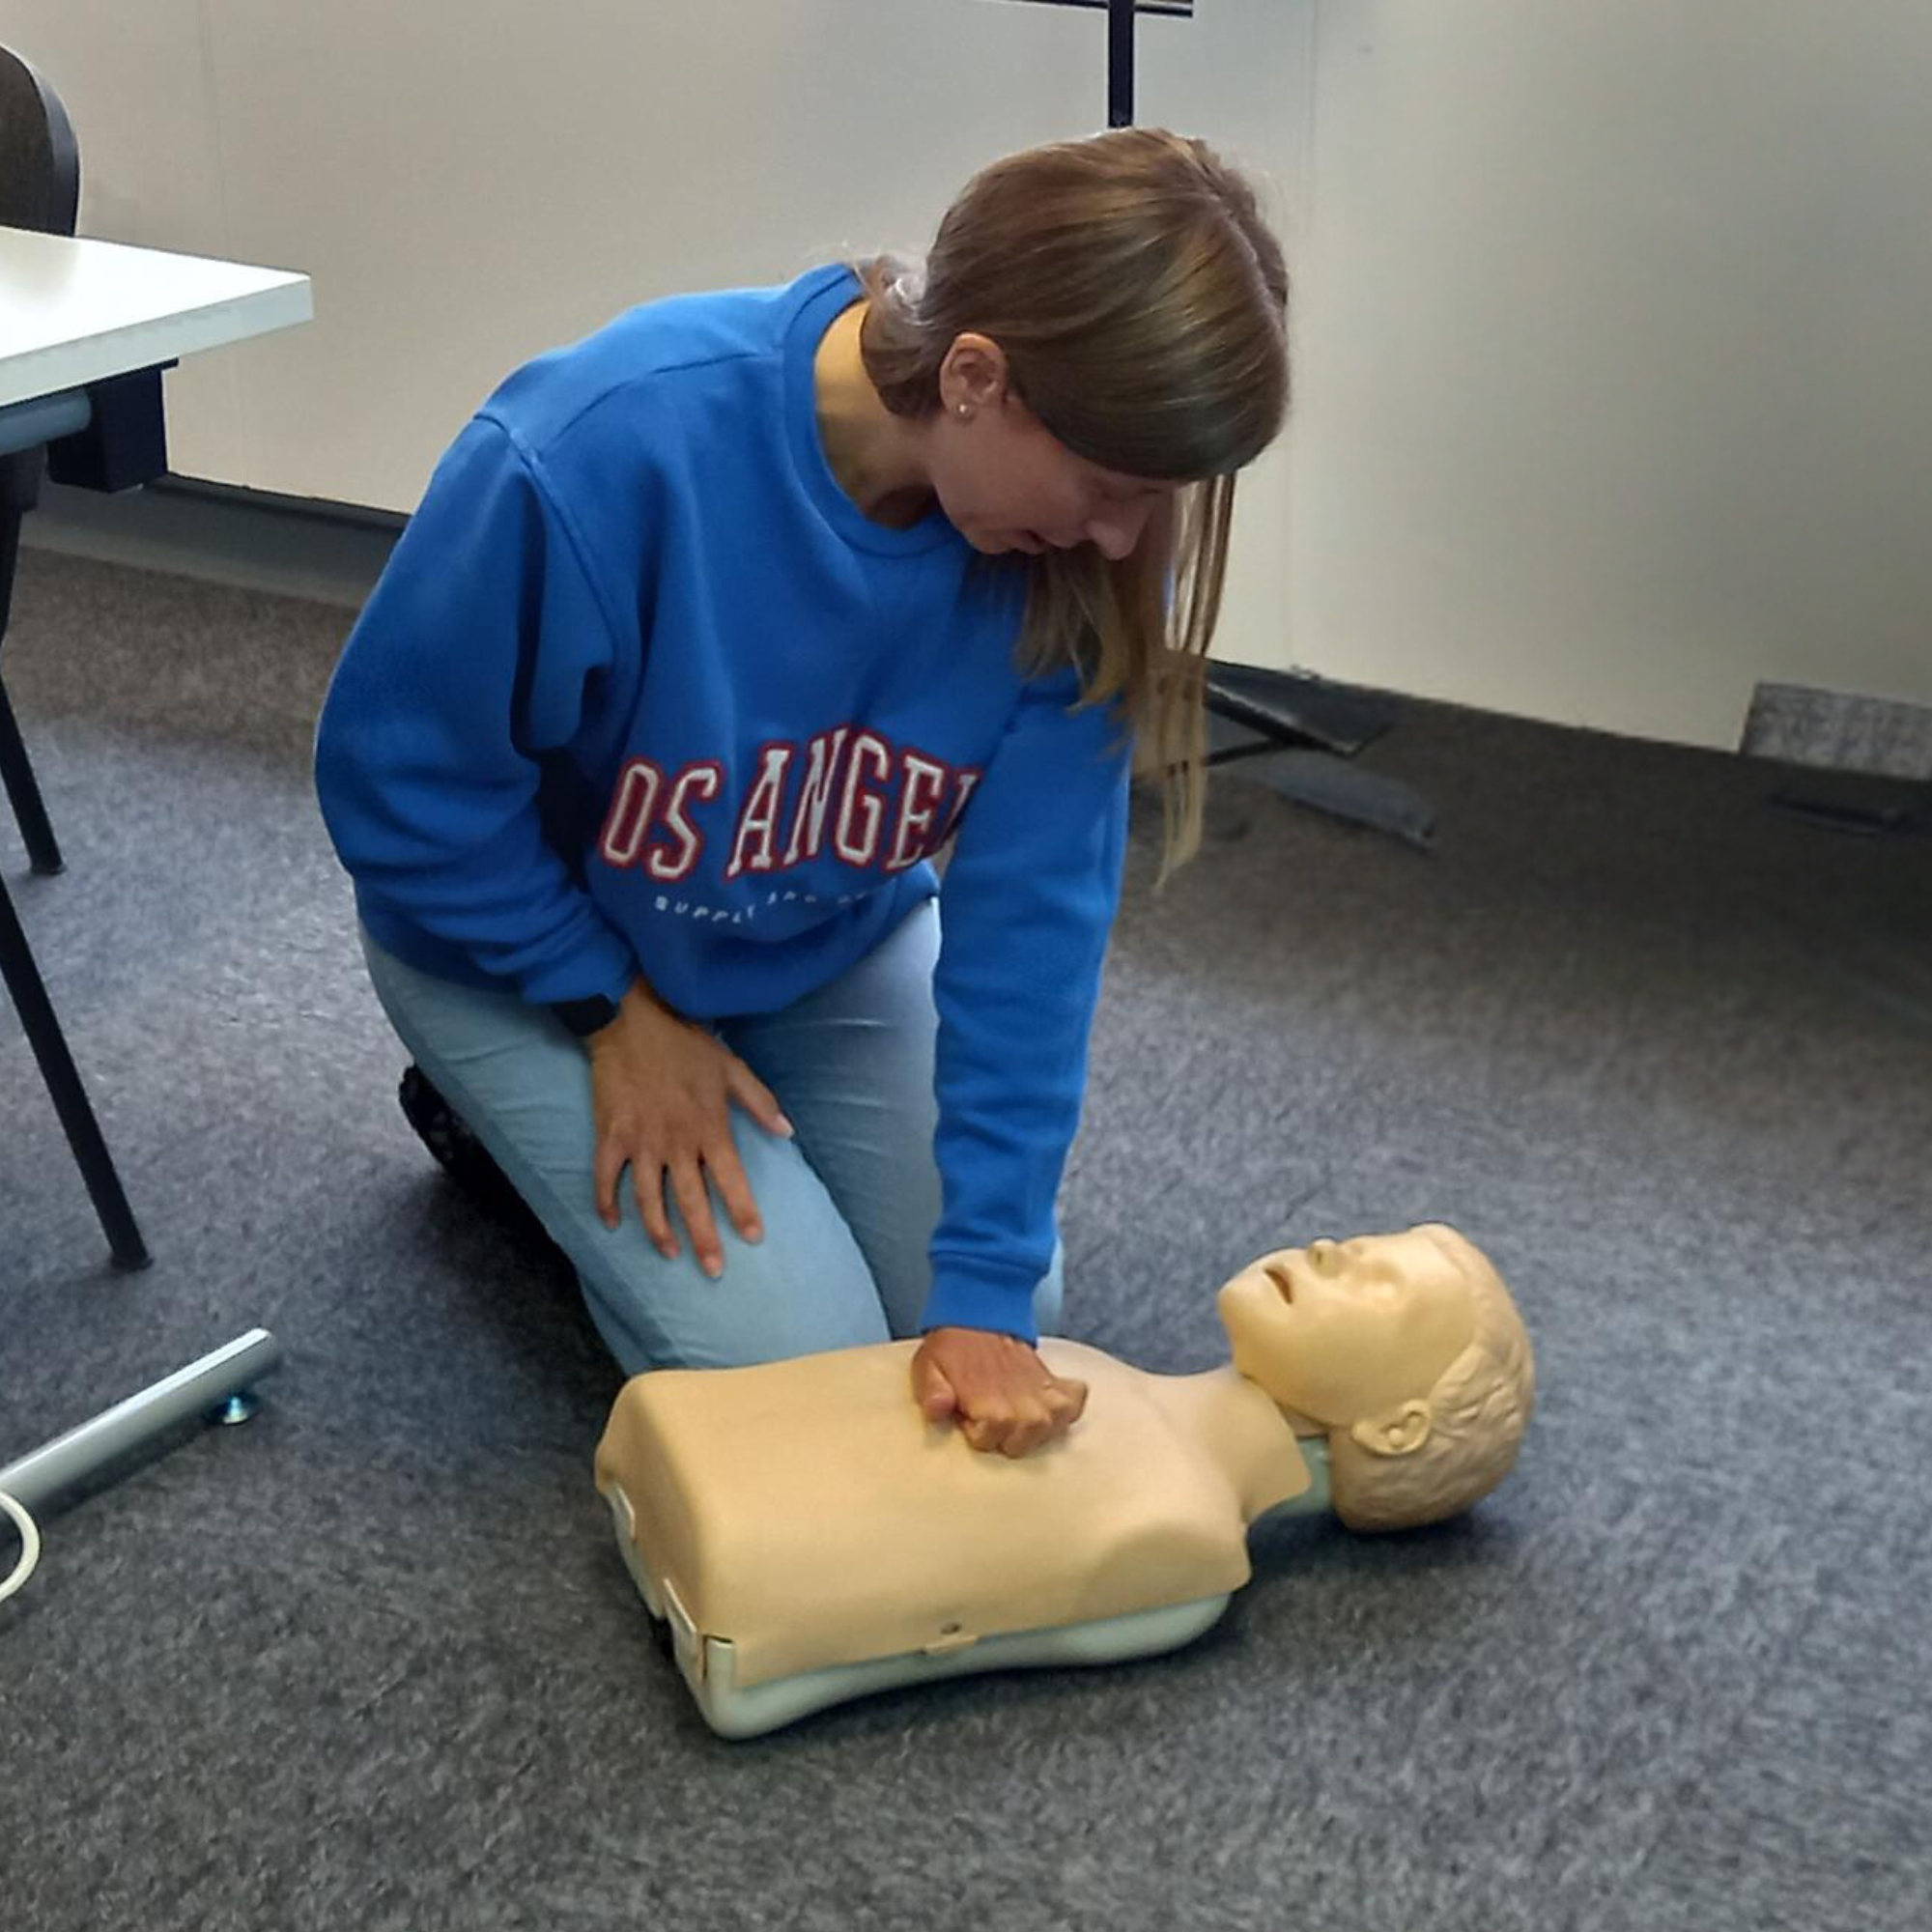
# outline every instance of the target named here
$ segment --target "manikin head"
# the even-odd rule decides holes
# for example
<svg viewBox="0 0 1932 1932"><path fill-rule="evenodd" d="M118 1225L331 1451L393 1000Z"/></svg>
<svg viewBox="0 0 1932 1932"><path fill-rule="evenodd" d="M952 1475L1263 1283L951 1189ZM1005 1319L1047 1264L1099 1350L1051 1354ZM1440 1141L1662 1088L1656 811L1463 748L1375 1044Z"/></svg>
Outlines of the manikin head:
<svg viewBox="0 0 1932 1932"><path fill-rule="evenodd" d="M1356 1529L1412 1527L1456 1514L1488 1493L1511 1468L1533 1405L1535 1377L1528 1338L1513 1302L1489 1260L1451 1227L1429 1223L1396 1235L1317 1241L1264 1257L1224 1285L1218 1309L1233 1345L1235 1366L1294 1418L1328 1435L1332 1504L1345 1522Z"/></svg>

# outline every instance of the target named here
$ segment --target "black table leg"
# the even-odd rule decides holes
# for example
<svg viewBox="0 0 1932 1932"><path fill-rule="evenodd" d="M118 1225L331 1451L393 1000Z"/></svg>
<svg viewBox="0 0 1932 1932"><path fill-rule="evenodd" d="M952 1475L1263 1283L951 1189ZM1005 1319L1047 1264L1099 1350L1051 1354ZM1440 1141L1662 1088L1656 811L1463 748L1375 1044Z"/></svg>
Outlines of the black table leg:
<svg viewBox="0 0 1932 1932"><path fill-rule="evenodd" d="M64 869L62 859L4 684L0 680L0 780L14 810L34 871L51 875ZM19 509L0 506L0 642L4 642L10 622L22 520ZM8 465L25 461L20 457L0 457L0 504L6 504Z"/></svg>
<svg viewBox="0 0 1932 1932"><path fill-rule="evenodd" d="M151 1261L34 959L4 880L0 878L0 971L23 1025L118 1265L129 1269L145 1268Z"/></svg>
<svg viewBox="0 0 1932 1932"><path fill-rule="evenodd" d="M0 680L0 778L14 811L33 869L39 873L52 875L64 870L64 863L4 685Z"/></svg>

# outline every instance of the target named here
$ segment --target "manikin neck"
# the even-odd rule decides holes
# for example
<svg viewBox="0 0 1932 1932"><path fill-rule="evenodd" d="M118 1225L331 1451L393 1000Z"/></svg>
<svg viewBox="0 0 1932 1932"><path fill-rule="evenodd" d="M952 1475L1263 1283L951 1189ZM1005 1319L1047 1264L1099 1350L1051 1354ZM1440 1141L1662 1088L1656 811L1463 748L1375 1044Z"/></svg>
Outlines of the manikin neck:
<svg viewBox="0 0 1932 1932"><path fill-rule="evenodd" d="M1154 1378L1156 1398L1224 1472L1249 1522L1265 1514L1310 1514L1325 1512L1330 1506L1327 1438L1321 1426L1282 1409L1259 1385L1230 1365L1195 1375Z"/></svg>

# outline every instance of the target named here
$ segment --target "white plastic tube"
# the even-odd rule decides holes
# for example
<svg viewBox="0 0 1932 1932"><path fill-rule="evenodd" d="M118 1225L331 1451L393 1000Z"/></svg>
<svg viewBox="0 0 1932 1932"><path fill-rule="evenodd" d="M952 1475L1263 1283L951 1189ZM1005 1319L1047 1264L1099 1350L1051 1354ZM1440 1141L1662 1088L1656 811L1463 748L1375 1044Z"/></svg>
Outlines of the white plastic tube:
<svg viewBox="0 0 1932 1932"><path fill-rule="evenodd" d="M0 1491L0 1511L11 1519L18 1531L22 1547L21 1553L13 1571L0 1585L0 1603L15 1594L30 1578L38 1563L41 1546L38 1530L31 1515L15 1498Z"/></svg>

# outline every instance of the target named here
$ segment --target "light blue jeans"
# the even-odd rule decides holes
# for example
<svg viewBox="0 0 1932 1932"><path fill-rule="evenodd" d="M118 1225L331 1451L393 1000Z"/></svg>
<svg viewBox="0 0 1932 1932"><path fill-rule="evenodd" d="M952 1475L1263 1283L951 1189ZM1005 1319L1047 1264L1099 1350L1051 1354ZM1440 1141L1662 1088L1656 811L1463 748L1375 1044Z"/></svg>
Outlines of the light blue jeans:
<svg viewBox="0 0 1932 1932"><path fill-rule="evenodd" d="M610 1230L597 1215L593 1191L594 1129L586 1051L552 1016L512 994L473 990L418 972L361 936L376 994L406 1049L486 1148L575 1267L592 1319L626 1376L653 1367L728 1367L916 1335L930 1278L927 1248L941 1207L933 1147L936 1015L930 987L940 930L936 902L927 900L840 980L777 1013L722 1020L711 1031L770 1088L797 1132L791 1142L771 1136L734 1106L733 1136L766 1231L760 1243L746 1243L712 1191L725 1271L715 1283L698 1266L673 1203L681 1252L668 1261L652 1246L640 1224L628 1174L619 1188L620 1226ZM1041 1333L1056 1329L1064 1294L1059 1248L1034 1302Z"/></svg>

